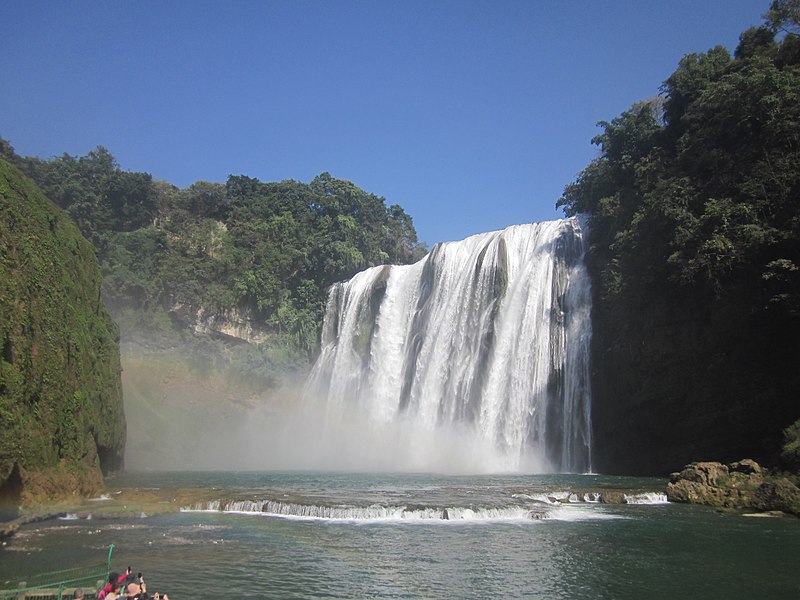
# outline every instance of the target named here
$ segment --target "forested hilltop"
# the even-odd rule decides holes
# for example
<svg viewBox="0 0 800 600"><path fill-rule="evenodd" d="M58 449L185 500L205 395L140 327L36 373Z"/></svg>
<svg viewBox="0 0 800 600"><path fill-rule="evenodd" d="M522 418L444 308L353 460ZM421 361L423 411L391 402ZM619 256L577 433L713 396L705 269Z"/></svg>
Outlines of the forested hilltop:
<svg viewBox="0 0 800 600"><path fill-rule="evenodd" d="M95 247L102 274L102 297L120 328L123 384L128 432L126 464L129 468L227 468L236 447L245 452L235 433L253 425L252 408L281 412L297 400L296 391L317 349L327 286L370 266L386 263L409 263L425 255L409 215L398 205L387 206L385 200L324 172L308 184L294 181L267 183L242 175L230 176L225 184L198 181L183 190L148 174L123 171L109 151L101 146L83 156L63 155L49 160L18 156L9 143L0 139L0 153L36 182L44 194L65 210ZM215 431L214 436L197 435L200 431Z"/></svg>
<svg viewBox="0 0 800 600"><path fill-rule="evenodd" d="M152 341L179 334L186 324L195 331L229 331L231 337L282 347L293 359L315 353L327 286L377 264L414 262L426 252L418 241L411 217L398 205L387 206L385 200L324 172L308 184L292 181L266 183L244 175L230 176L225 184L198 181L183 190L143 173L123 171L109 151L101 146L81 157L65 155L48 160L17 156L8 141L2 141L2 153L35 181L43 192L71 216L96 249L102 268L104 298L122 327L123 336L141 333Z"/></svg>
<svg viewBox="0 0 800 600"><path fill-rule="evenodd" d="M743 32L733 58L723 46L685 56L663 86L661 97L640 102L610 122L600 122L603 132L593 140L602 152L565 191L559 203L568 215L584 212L591 214L589 264L593 280L593 409L595 469L602 472L653 473L677 470L692 460L736 460L748 456L776 464L784 430L800 417L800 121L800 4L796 0L775 0L763 26ZM784 465L798 467L797 456L784 455ZM797 437L799 426L786 434Z"/></svg>

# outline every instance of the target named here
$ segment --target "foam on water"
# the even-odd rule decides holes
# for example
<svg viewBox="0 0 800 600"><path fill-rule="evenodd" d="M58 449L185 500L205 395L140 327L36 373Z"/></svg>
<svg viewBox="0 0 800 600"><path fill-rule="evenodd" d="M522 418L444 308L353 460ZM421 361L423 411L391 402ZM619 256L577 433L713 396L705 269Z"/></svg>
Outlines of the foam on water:
<svg viewBox="0 0 800 600"><path fill-rule="evenodd" d="M600 494L594 493L553 492L541 494L513 494L515 504L500 506L458 506L386 505L376 503L365 506L310 504L269 500L217 500L199 503L182 508L181 512L211 512L279 518L292 520L365 523L372 522L427 523L466 523L538 522L542 520L571 521L621 519L628 518L600 504ZM661 504L663 494L654 492L625 496L627 504Z"/></svg>
<svg viewBox="0 0 800 600"><path fill-rule="evenodd" d="M609 512L595 507L576 505L562 505L556 510L547 513L545 519L557 521L575 522L597 520L605 520L628 519L625 515Z"/></svg>
<svg viewBox="0 0 800 600"><path fill-rule="evenodd" d="M669 502L665 493L661 492L645 492L641 493L628 495L629 494L624 494L625 502L628 504L643 504L647 505L666 504Z"/></svg>
<svg viewBox="0 0 800 600"><path fill-rule="evenodd" d="M497 507L436 507L374 504L367 506L330 506L269 501L233 501L227 502L218 500L182 508L182 512L220 512L228 514L253 515L299 520L342 522L403 522L407 523L420 522L424 523L445 522L520 522L543 519L543 511L523 506Z"/></svg>

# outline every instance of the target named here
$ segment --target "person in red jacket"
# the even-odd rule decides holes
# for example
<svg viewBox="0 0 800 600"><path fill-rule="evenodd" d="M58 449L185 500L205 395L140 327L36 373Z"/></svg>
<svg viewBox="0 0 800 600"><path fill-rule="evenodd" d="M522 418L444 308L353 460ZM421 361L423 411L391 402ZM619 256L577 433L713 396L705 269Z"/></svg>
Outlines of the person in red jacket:
<svg viewBox="0 0 800 600"><path fill-rule="evenodd" d="M119 593L119 589L128 581L133 581L133 577L130 565L125 572L121 575L113 571L109 576L109 580L103 589L98 592L97 600L105 600L113 590L116 584L116 592Z"/></svg>

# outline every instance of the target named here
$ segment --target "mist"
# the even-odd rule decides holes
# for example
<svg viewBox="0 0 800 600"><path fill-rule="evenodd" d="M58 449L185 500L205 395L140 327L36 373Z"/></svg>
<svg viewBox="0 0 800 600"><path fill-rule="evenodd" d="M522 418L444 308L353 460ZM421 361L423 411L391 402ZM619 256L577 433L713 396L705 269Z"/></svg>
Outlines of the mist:
<svg viewBox="0 0 800 600"><path fill-rule="evenodd" d="M509 471L507 460L469 427L429 428L403 418L390 422L380 422L354 407L352 411L330 415L325 401L304 393L302 380L289 380L276 388L267 388L224 371L195 363L179 350L144 352L127 348L123 353L123 386L128 433L125 468L129 471L202 470L247 471L296 470L383 472L431 472L447 474L477 474ZM524 465L525 472L544 472L552 470L545 463L529 463Z"/></svg>

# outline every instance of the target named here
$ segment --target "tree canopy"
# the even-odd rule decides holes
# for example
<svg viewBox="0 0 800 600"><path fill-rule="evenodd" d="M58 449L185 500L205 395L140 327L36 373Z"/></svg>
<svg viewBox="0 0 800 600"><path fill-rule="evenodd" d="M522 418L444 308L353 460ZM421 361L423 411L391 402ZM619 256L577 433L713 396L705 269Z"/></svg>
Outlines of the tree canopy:
<svg viewBox="0 0 800 600"><path fill-rule="evenodd" d="M622 299L630 285L657 284L671 288L694 286L718 297L750 291L753 310L779 310L793 318L800 317L800 100L800 38L792 33L777 44L770 29L762 27L743 32L734 58L722 47L683 57L677 69L664 83L661 97L637 104L610 122L600 122L603 132L593 140L602 152L565 190L558 203L567 213L590 212L594 250L604 255L604 281L607 292Z"/></svg>
<svg viewBox="0 0 800 600"><path fill-rule="evenodd" d="M733 56L722 46L683 57L656 97L636 104L611 121L600 121L601 133L592 141L600 147L599 155L566 188L558 203L567 215L589 213L588 261L593 287L593 421L597 468L644 473L673 470L688 462L712 456L732 461L751 455L775 464L782 430L800 416L797 409L800 320L800 38L797 34L798 0L774 0L763 25L743 32Z"/></svg>
<svg viewBox="0 0 800 600"><path fill-rule="evenodd" d="M316 349L327 287L369 266L387 263L407 263L419 259L426 250L418 241L411 217L397 203L387 207L385 199L365 191L350 182L323 173L307 184L291 180L269 183L243 175L231 175L225 184L198 181L183 190L145 174L123 171L109 151L101 146L79 158L66 154L49 160L17 156L8 142L0 139L0 152L34 179L47 196L67 211L96 249L102 266L104 296L114 311L133 310L144 320L182 305L211 312L232 309L248 310L279 338L309 354Z"/></svg>

